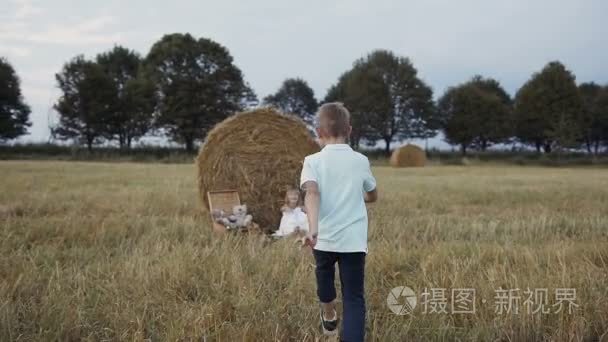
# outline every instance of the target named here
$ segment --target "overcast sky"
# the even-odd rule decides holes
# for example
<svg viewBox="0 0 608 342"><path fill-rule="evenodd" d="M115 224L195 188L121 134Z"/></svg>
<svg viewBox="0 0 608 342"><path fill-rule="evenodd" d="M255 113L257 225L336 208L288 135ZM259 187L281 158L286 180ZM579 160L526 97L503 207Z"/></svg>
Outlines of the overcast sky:
<svg viewBox="0 0 608 342"><path fill-rule="evenodd" d="M349 68L354 60L375 49L389 49L412 60L420 75L433 89L437 98L448 86L463 82L475 74L497 78L511 94L534 72L551 60L560 60L576 74L578 82L595 81L602 84L608 83L608 1L604 0L459 0L391 1L387 0L291 1L283 0L231 1L171 0L96 1L84 0L0 0L0 55L8 58L21 78L25 98L32 108L32 125L27 141L47 141L49 133L48 121L55 122L51 108L58 95L54 75L66 61L80 53L90 58L118 43L145 55L153 43L166 33L188 32L197 37L210 38L226 46L260 98L276 90L286 77L301 77L308 81L318 98L322 98L340 74Z"/></svg>

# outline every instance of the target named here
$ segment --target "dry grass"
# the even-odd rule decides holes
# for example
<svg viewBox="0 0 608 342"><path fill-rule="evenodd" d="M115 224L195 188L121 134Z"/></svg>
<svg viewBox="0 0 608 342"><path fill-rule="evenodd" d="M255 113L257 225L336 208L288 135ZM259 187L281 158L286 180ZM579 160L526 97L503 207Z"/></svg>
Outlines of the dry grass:
<svg viewBox="0 0 608 342"><path fill-rule="evenodd" d="M206 216L200 214L194 165L117 164L48 162L0 162L0 340L102 340L313 341L319 338L313 271L310 255L299 250L289 241L268 244L258 238L228 236L218 239L211 235ZM476 166L472 167L430 167L422 169L374 168L381 191L381 201L373 207L367 273L368 333L369 341L434 340L554 340L561 341L600 340L608 335L608 172L604 169L562 169ZM396 316L387 309L385 302L389 289L404 284L419 292L423 287L476 288L478 300L489 299L486 304L479 303L475 315L423 314L418 307L412 316ZM492 299L496 288L576 288L579 308L574 314L495 315Z"/></svg>

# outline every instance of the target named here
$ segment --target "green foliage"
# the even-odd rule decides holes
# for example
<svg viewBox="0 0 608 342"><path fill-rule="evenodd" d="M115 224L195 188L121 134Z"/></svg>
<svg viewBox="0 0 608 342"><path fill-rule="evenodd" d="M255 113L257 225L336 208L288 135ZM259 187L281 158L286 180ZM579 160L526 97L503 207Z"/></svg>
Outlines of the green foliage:
<svg viewBox="0 0 608 342"><path fill-rule="evenodd" d="M448 143L460 145L462 153L465 154L468 147L474 147L484 151L493 144L507 141L511 134L510 119L511 110L510 105L511 101L508 95L496 80L490 78L485 79L480 76L476 76L469 81L461 85L448 89L438 102L438 121Z"/></svg>
<svg viewBox="0 0 608 342"><path fill-rule="evenodd" d="M62 94L54 107L59 114L59 124L52 129L52 134L57 138L66 140L72 139L78 142L84 142L90 151L93 144L103 137L106 130L106 123L114 110L113 105L117 96L114 80L110 77L98 63L87 61L80 55L65 64L61 72L55 76Z"/></svg>
<svg viewBox="0 0 608 342"><path fill-rule="evenodd" d="M118 88L122 89L128 81L136 76L141 62L141 58L138 53L121 46L116 46L111 50L97 55L96 61L113 80Z"/></svg>
<svg viewBox="0 0 608 342"><path fill-rule="evenodd" d="M133 139L139 139L151 130L153 123L155 104L155 88L153 83L143 75L139 75L125 83L124 94L124 116L122 120L123 124L122 130L117 130L124 133L124 143L130 148Z"/></svg>
<svg viewBox="0 0 608 342"><path fill-rule="evenodd" d="M595 102L594 111L594 126L599 134L596 134L600 137L595 146L595 153L598 154L598 147L601 141L606 145L608 145L608 86L604 86L598 96Z"/></svg>
<svg viewBox="0 0 608 342"><path fill-rule="evenodd" d="M575 141L583 135L583 128L581 124L581 118L584 114L583 103L581 96L575 82L575 76L559 62L549 62L540 73L534 74L530 80L517 92L515 100L515 135L522 142L534 145L539 152L541 147L547 152L551 152L553 147L574 147Z"/></svg>
<svg viewBox="0 0 608 342"><path fill-rule="evenodd" d="M130 147L133 140L141 137L149 131L152 125L154 106L154 85L140 73L141 58L138 53L120 46L115 46L112 50L98 55L96 60L113 82L114 93L116 97L111 103L111 110L106 118L104 133L107 138L118 140L120 147Z"/></svg>
<svg viewBox="0 0 608 342"><path fill-rule="evenodd" d="M353 68L353 69L343 74L335 85L330 88L325 98L325 102L339 101L344 103L351 112L351 120L352 130L350 139L350 143L355 147L359 147L361 139L371 142L381 139L372 126L373 117L380 116L376 113L389 111L390 104L384 82L378 79L375 74L365 72L362 70Z"/></svg>
<svg viewBox="0 0 608 342"><path fill-rule="evenodd" d="M356 61L352 69L341 76L337 83L328 93L326 100L339 100L345 103L353 113L354 133L359 135L356 139L364 138L371 141L381 139L386 143L385 152L389 153L391 142L398 138L404 139L426 137L434 135L433 128L430 124L435 113L431 88L417 77L417 71L408 58L397 56L390 51L378 50Z"/></svg>
<svg viewBox="0 0 608 342"><path fill-rule="evenodd" d="M594 83L584 83L579 86L579 90L583 100L584 110L584 115L582 115L580 124L583 128L583 136L582 140L588 152L597 155L599 152L601 144L608 141L608 86L602 87Z"/></svg>
<svg viewBox="0 0 608 342"><path fill-rule="evenodd" d="M317 106L317 100L315 99L314 92L305 80L298 78L291 78L285 80L277 92L264 98L264 104L274 106L286 113L289 113L297 115L307 123L312 124Z"/></svg>
<svg viewBox="0 0 608 342"><path fill-rule="evenodd" d="M29 120L30 108L24 101L21 92L20 81L14 69L6 59L0 57L0 141L12 139L27 133L27 127L32 126Z"/></svg>
<svg viewBox="0 0 608 342"><path fill-rule="evenodd" d="M203 139L210 128L234 112L240 110L256 101L254 93L244 81L241 71L233 64L233 59L225 47L209 39L204 38L196 39L189 34L176 34L166 35L153 45L144 62L145 71L156 87L157 101L157 124L176 142L184 143L188 150L193 150L195 141Z"/></svg>
<svg viewBox="0 0 608 342"><path fill-rule="evenodd" d="M110 146L99 146L90 151L83 147L72 145L61 145L49 143L35 144L22 144L0 145L0 160L54 160L77 161L131 162L170 163L186 163L191 164L196 155L196 151L187 151L181 147L169 146L143 145L139 144L129 149L120 149ZM591 165L604 167L608 166L608 155L590 156L586 153L576 152L570 152L559 155L553 154L540 154L525 150L497 150L475 151L468 153L466 158L462 158L461 152L432 149L428 149L426 154L430 165L463 165L465 160L474 165L476 164L550 166L558 167L565 166L587 166ZM382 147L378 149L361 149L357 150L369 158L373 165L380 166L388 166L388 160Z"/></svg>
<svg viewBox="0 0 608 342"><path fill-rule="evenodd" d="M140 145L127 149L120 149L110 146L98 146L90 152L86 147L82 147L77 145L62 145L47 143L43 144L24 144L0 145L0 160L50 160L83 161L126 162L176 163L192 163L193 158L196 157L195 153L187 151L180 147L158 146L145 146Z"/></svg>
<svg viewBox="0 0 608 342"><path fill-rule="evenodd" d="M510 142L513 138L545 151L586 148L589 153L599 154L608 142L608 86L586 83L576 86L574 75L558 61L549 63L522 86L513 101L496 80L476 76L467 82L448 89L435 107L432 97L432 89L421 80L410 60L385 50L377 50L355 61L351 69L342 74L325 96L324 102L337 101L344 102L351 112L352 133L349 142L356 148L363 142L374 146L379 139L385 142L384 154L389 152L391 143L396 140L433 137L439 129L443 131L449 143L459 145L464 153L469 147L484 151L493 144ZM117 141L120 146L130 148L132 143L150 132L159 132L184 145L190 153L213 126L235 112L257 104L257 99L225 47L211 40L178 33L166 35L154 44L144 60L136 51L118 45L99 55L92 62L79 55L67 63L56 76L61 95L53 107L59 112L59 124L51 129L54 137L86 144L89 151L96 142ZM25 134L29 125L30 108L23 100L19 79L11 65L0 57L0 142ZM312 123L317 105L313 90L302 78L285 79L278 91L264 98L264 103L299 116L307 123Z"/></svg>

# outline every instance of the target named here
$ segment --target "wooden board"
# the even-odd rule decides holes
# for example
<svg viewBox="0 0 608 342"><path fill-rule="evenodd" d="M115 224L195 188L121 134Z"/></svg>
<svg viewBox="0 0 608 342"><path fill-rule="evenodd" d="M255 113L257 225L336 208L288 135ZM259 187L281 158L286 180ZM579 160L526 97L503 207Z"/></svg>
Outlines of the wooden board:
<svg viewBox="0 0 608 342"><path fill-rule="evenodd" d="M220 233L225 233L227 229L225 226L214 221L212 214L214 210L223 210L226 214L231 214L234 206L241 204L239 196L238 191L234 190L219 190L217 191L211 191L207 192L207 196L209 204L209 208L210 216L214 231Z"/></svg>

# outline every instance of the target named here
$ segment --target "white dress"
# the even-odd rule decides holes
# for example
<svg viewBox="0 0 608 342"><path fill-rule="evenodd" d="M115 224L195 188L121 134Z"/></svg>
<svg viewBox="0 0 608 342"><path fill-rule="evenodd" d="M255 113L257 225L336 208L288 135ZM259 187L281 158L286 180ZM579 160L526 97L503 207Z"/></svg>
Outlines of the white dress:
<svg viewBox="0 0 608 342"><path fill-rule="evenodd" d="M299 206L294 209L289 209L283 212L281 220L279 229L275 234L279 236L284 236L292 234L295 230L296 227L299 227L301 231L306 232L308 231L308 222L306 212L305 214Z"/></svg>

